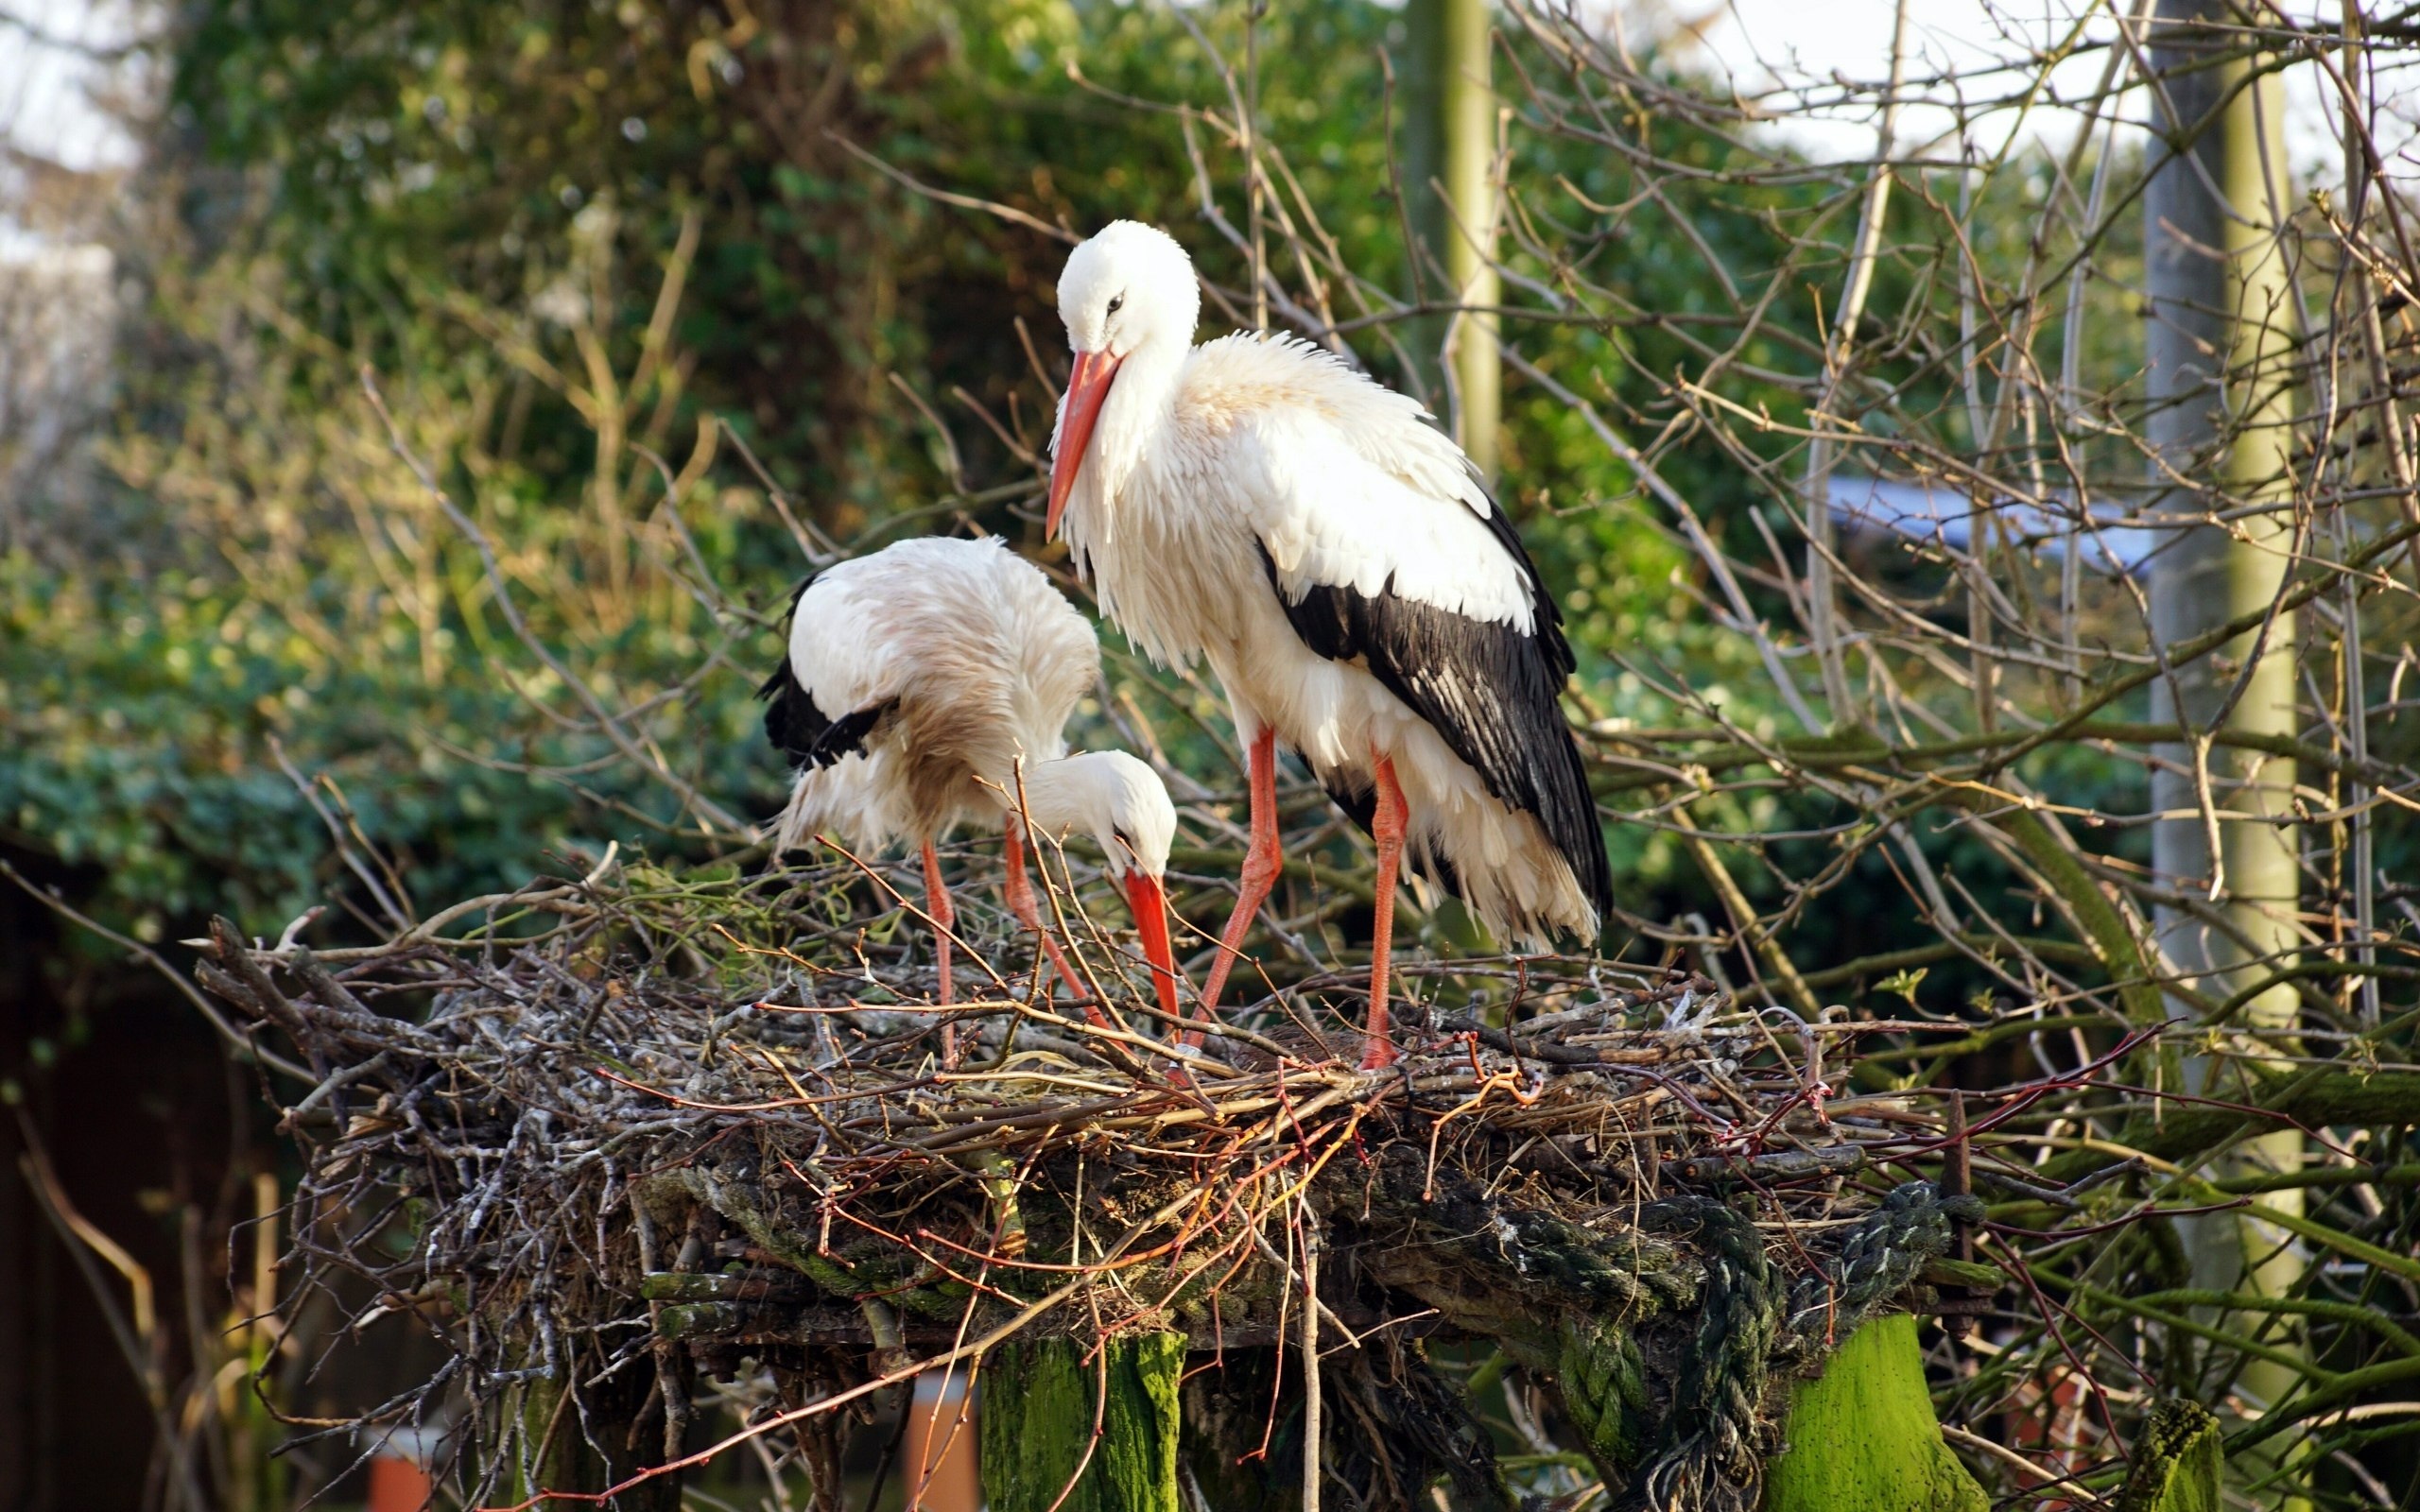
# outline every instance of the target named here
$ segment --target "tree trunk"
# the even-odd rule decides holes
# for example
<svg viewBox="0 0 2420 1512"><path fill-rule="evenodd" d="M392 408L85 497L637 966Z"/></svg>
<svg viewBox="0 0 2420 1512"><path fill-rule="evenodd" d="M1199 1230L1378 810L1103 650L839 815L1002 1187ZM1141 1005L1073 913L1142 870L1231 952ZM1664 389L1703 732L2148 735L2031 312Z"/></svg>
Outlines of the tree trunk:
<svg viewBox="0 0 2420 1512"><path fill-rule="evenodd" d="M2291 193L2282 150L2282 89L2242 40L2249 34L2224 0L2160 0L2153 42L2156 169L2146 191L2147 387L2162 510L2186 521L2151 571L2152 633L2169 646L2277 598L2292 541L2286 378L2292 294L2274 230ZM2164 908L2156 923L2167 969L2221 1002L2290 962L2299 884L2296 833L2290 825L2293 764L2242 749L2161 746L2152 785L2156 822L2152 860L2161 883L2207 906ZM2294 621L2287 614L2158 683L2152 718L2201 730L2290 736L2295 730ZM2275 1294L2290 1288L2305 1263L2286 1235L2226 1213L2185 1222L2196 1285ZM2244 1142L2227 1162L2239 1169L2282 1170L2302 1163L2301 1137L2290 1130ZM2261 1403L2277 1401L2297 1380L2290 1366L2252 1361L2238 1380L2244 1394ZM2239 1012L2243 1025L2275 1028L2295 1022L2295 993L2283 987L2255 996ZM2187 1085L2220 1098L2241 1091L2221 1059L2187 1065ZM2279 1192L2279 1207L2299 1208L2300 1192ZM2252 1331L2258 1321L2240 1316L2227 1325Z"/></svg>
<svg viewBox="0 0 2420 1512"><path fill-rule="evenodd" d="M1851 1335L1826 1364L1823 1376L1800 1386L1785 1422L1788 1447L1768 1470L1763 1512L1988 1512L1990 1499L1944 1442L1925 1377L1913 1316L1895 1314L1871 1320Z"/></svg>
<svg viewBox="0 0 2420 1512"><path fill-rule="evenodd" d="M988 1357L982 1372L978 1429L982 1484L991 1512L1178 1512L1179 1388L1187 1340L1178 1333L1135 1333L1102 1341L1088 1362L1086 1341L1061 1337L1010 1341Z"/></svg>
<svg viewBox="0 0 2420 1512"><path fill-rule="evenodd" d="M1493 263L1496 210L1495 180L1496 101L1491 87L1491 28L1487 0L1410 0L1406 9L1409 53L1406 74L1406 150L1403 180L1416 248L1408 249L1419 268L1412 286L1431 302L1456 302L1483 310L1415 327L1414 346L1443 342L1443 367L1423 373L1424 383L1444 382L1445 398L1430 394L1431 408L1449 418L1453 434L1492 485L1497 469L1501 384L1496 315L1502 292ZM1443 286L1433 276L1442 267Z"/></svg>

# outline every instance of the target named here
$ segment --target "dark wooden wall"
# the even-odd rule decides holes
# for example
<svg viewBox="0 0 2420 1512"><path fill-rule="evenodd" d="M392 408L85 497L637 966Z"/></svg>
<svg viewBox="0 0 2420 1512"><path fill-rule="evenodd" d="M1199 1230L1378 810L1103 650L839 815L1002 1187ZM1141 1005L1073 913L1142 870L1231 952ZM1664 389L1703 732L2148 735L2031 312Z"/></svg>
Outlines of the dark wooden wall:
<svg viewBox="0 0 2420 1512"><path fill-rule="evenodd" d="M151 1410L88 1281L38 1204L21 1165L28 1122L77 1209L150 1271L166 1346L162 1363L172 1383L191 1370L186 1340L195 1318L215 1329L227 1312L224 1239L228 1213L249 1199L249 1169L261 1159L256 1094L239 1079L192 1006L157 974L70 942L51 913L0 876L0 1078L18 1105L0 1108L0 1512L82 1512L142 1506L154 1440ZM76 879L20 852L0 852L36 883L72 887ZM128 1289L113 1272L104 1271L111 1297L123 1310Z"/></svg>

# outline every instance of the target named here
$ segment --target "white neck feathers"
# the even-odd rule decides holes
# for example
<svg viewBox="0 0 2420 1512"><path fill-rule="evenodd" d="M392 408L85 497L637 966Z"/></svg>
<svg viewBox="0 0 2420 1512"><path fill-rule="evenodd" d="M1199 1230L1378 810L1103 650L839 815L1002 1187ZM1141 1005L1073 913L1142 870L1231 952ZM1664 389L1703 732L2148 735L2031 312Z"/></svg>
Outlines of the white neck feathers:
<svg viewBox="0 0 2420 1512"><path fill-rule="evenodd" d="M1114 540L1117 504L1129 482L1168 425L1189 345L1184 340L1161 337L1141 345L1124 359L1099 414L1067 512L1072 541L1106 546Z"/></svg>

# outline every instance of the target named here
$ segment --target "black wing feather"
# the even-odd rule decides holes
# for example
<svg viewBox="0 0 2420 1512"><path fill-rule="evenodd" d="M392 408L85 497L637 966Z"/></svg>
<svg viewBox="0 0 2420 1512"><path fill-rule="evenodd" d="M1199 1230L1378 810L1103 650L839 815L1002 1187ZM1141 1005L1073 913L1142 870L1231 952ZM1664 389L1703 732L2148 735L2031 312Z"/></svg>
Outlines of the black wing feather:
<svg viewBox="0 0 2420 1512"><path fill-rule="evenodd" d="M798 679L786 653L780 665L760 687L756 696L767 704L764 722L769 740L788 758L793 769L827 766L862 747L869 733L896 705L896 698L835 717L825 714ZM802 583L793 596L792 618L813 578Z"/></svg>
<svg viewBox="0 0 2420 1512"><path fill-rule="evenodd" d="M1293 629L1314 652L1332 661L1359 662L1435 730L1456 755L1472 766L1496 799L1536 817L1600 916L1611 908L1610 868L1582 759L1561 713L1558 694L1576 665L1556 608L1500 507L1488 515L1489 528L1532 585L1534 633L1462 615L1396 594L1392 578L1376 597L1334 585L1313 584L1299 601L1288 600L1265 545L1261 552L1264 568ZM1366 829L1371 798L1330 791Z"/></svg>
<svg viewBox="0 0 2420 1512"><path fill-rule="evenodd" d="M1507 511L1481 484L1481 490L1490 507L1482 522L1531 587L1532 614L1535 639L1539 642L1557 687L1576 671L1576 659L1565 637L1560 607L1548 593Z"/></svg>

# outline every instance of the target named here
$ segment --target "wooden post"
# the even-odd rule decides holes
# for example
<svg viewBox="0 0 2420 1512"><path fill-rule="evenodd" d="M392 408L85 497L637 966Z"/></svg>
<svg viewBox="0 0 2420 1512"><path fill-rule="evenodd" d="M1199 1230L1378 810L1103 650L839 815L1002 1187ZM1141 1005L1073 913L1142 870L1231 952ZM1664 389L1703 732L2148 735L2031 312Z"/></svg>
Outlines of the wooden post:
<svg viewBox="0 0 2420 1512"><path fill-rule="evenodd" d="M1926 1382L1913 1316L1894 1314L1869 1321L1849 1337L1826 1364L1824 1376L1801 1385L1786 1418L1787 1450L1770 1467L1763 1505L1767 1512L1988 1512L1990 1499L1944 1442Z"/></svg>
<svg viewBox="0 0 2420 1512"><path fill-rule="evenodd" d="M1187 1342L1182 1333L1131 1333L1098 1343L1071 1338L1012 1339L989 1355L983 1367L978 1431L983 1488L992 1512L1178 1512L1179 1388Z"/></svg>
<svg viewBox="0 0 2420 1512"><path fill-rule="evenodd" d="M2290 387L2295 299L2277 230L2294 201L2282 141L2283 86L2251 48L2252 32L2228 0L2159 0L2152 40L2153 171L2146 186L2146 432L2156 450L2158 508L2185 522L2150 573L2152 634L2169 646L2275 602L2294 550ZM2292 964L2300 884L2291 760L2201 741L2158 746L2152 807L2169 816L2152 826L2155 881L2206 905L2163 909L2156 924L2165 966L2208 995L2224 1000ZM2298 732L2293 615L2283 615L2154 684L2153 720L2193 731L2292 736ZM2197 1287L2280 1296L2294 1286L2305 1261L2289 1235L2230 1212L2180 1220ZM2292 1365L2274 1360L2226 1361L2214 1349L2211 1376L2229 1376L2256 1407L2278 1402L2300 1383ZM2302 1135L2290 1128L2244 1141L2227 1163L2233 1174L2290 1170L2303 1162ZM2185 1067L2189 1091L2221 1099L2243 1096L2242 1066L2208 1057ZM2299 1010L2294 989L2277 986L2244 1004L2238 1026L2290 1028ZM2274 1349L2295 1349L2290 1326L2255 1313L2225 1321ZM2269 1199L2279 1210L2299 1214L2303 1194L2290 1188Z"/></svg>
<svg viewBox="0 0 2420 1512"><path fill-rule="evenodd" d="M1299 1512L1301 1416L1290 1402L1281 1400L1280 1387L1296 1384L1295 1369L1282 1349L1230 1348L1215 1366L1194 1371L1184 1383L1181 1413L1183 1471L1207 1506L1219 1512Z"/></svg>
<svg viewBox="0 0 2420 1512"><path fill-rule="evenodd" d="M527 1475L515 1475L517 1499L534 1498L546 1491L598 1492L660 1461L653 1443L643 1450L631 1447L645 1439L636 1432L656 1384L651 1373L628 1369L575 1400L562 1383L541 1378L524 1383L519 1423L523 1441L516 1452ZM612 1504L623 1512L679 1512L683 1477L676 1471L650 1478L619 1496ZM575 1503L541 1502L541 1505L571 1506Z"/></svg>

